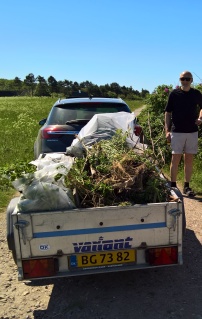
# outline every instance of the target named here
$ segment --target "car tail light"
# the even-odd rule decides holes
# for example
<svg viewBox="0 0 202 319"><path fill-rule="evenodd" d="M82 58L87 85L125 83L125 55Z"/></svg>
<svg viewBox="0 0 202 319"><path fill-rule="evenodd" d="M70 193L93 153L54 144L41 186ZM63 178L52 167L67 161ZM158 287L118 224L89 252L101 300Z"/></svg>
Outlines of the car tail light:
<svg viewBox="0 0 202 319"><path fill-rule="evenodd" d="M47 277L55 276L58 270L58 259L54 258L45 258L41 259L22 260L23 269L24 279L36 278Z"/></svg>
<svg viewBox="0 0 202 319"><path fill-rule="evenodd" d="M59 128L54 126L50 126L48 127L47 127L41 130L41 137L44 139L48 139L56 137L59 137L62 133L61 129L57 129Z"/></svg>
<svg viewBox="0 0 202 319"><path fill-rule="evenodd" d="M134 133L136 136L140 136L142 132L142 127L139 125L135 125L134 129Z"/></svg>
<svg viewBox="0 0 202 319"><path fill-rule="evenodd" d="M151 248L147 250L146 251L146 260L150 265L155 266L162 265L177 264L178 262L178 248L177 246L173 246L171 247L165 247Z"/></svg>

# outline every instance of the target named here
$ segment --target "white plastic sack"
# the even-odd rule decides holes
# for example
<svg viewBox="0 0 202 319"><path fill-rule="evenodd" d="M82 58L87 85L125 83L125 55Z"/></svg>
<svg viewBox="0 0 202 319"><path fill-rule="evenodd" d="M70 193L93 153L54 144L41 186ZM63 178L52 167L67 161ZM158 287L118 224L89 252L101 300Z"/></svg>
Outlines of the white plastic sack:
<svg viewBox="0 0 202 319"><path fill-rule="evenodd" d="M24 174L22 177L17 179L12 183L15 188L16 189L24 194L24 193L26 189L32 182L37 181L49 183L56 183L55 179L56 175L60 174L65 176L72 166L73 162L74 162L74 158L73 158L64 154L56 153L52 153L50 154L46 154L46 156L42 158L41 156L36 160L35 161L31 161L30 164L32 164L36 166L38 170L33 173ZM59 180L57 184L61 184L61 180Z"/></svg>
<svg viewBox="0 0 202 319"><path fill-rule="evenodd" d="M102 130L107 128L112 130L115 131L118 129L122 129L123 132L130 131L133 136L134 127L134 123L135 117L134 113L122 112L118 112L116 113L108 113L98 114L94 115L90 121L81 129L78 135L78 139L81 139L87 136L91 135L95 132L99 130ZM73 146L76 142L76 138L72 143Z"/></svg>
<svg viewBox="0 0 202 319"><path fill-rule="evenodd" d="M71 155L77 157L82 157L84 153L84 148L83 143L85 146L89 146L97 142L101 139L108 139L112 137L115 133L117 129L121 129L123 133L128 132L130 136L125 140L130 148L134 148L145 149L145 146L139 142L139 137L134 134L135 113L121 112L116 113L109 113L97 114L93 116L93 117L80 131L77 138L73 140L71 146L66 148L66 154Z"/></svg>
<svg viewBox="0 0 202 319"><path fill-rule="evenodd" d="M50 183L46 183L35 181L30 185L28 186L24 192L25 198L20 200L18 204L18 211L24 213L29 212L46 211L65 210L77 208L74 203L67 194L64 190L56 185Z"/></svg>
<svg viewBox="0 0 202 319"><path fill-rule="evenodd" d="M72 158L68 156L67 157L64 153L56 152L54 153L48 153L44 155L45 154L41 154L36 160L30 162L30 164L35 165L37 168L37 170L40 170L49 165L60 163L66 163L68 164L72 162Z"/></svg>
<svg viewBox="0 0 202 319"><path fill-rule="evenodd" d="M24 195L23 196L18 205L19 211L22 212L54 210L67 209L71 209L75 208L75 204L72 200L73 196L70 196L70 190L66 189L66 187L63 187L63 176L65 176L70 169L75 159L64 154L52 153L42 158L41 156L35 161L29 162L38 168L38 170L32 174L26 174L13 182L13 186ZM55 176L59 174L63 175L59 180L55 181Z"/></svg>
<svg viewBox="0 0 202 319"><path fill-rule="evenodd" d="M34 179L36 179L45 182L54 182L54 179L57 174L60 174L65 175L70 169L74 161L74 159L70 156L66 156L65 154L57 153L49 153L51 154L47 154L42 158L39 156L38 160L32 161L29 163L32 164L36 166L38 171L34 172Z"/></svg>

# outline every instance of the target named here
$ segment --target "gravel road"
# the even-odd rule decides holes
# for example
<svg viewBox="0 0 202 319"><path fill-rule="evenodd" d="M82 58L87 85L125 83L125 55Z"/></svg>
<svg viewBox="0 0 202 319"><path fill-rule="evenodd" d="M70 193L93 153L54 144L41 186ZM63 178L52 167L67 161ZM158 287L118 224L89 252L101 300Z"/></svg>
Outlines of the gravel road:
<svg viewBox="0 0 202 319"><path fill-rule="evenodd" d="M142 318L147 319L169 319L173 318L194 319L202 319L202 209L202 197L197 197L194 199L189 199L184 197L187 222L187 229L185 237L183 250L184 262L183 266L178 266L155 269L142 270L87 276L75 277L63 279L28 282L18 282L17 277L16 267L12 259L11 253L8 251L6 239L6 223L5 214L0 214L0 319L15 318L15 319L48 318L65 319L69 318L80 319L121 319L125 318L130 319Z"/></svg>

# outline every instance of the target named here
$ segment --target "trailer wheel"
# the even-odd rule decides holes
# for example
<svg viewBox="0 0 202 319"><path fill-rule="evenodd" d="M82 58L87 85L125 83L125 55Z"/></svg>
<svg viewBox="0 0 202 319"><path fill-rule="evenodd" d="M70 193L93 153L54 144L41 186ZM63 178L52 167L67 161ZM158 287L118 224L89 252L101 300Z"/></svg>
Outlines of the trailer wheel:
<svg viewBox="0 0 202 319"><path fill-rule="evenodd" d="M13 258L16 264L16 253L15 248L14 235L12 219L12 214L18 202L20 197L14 197L10 202L7 208L6 214L7 226L7 239L8 249L11 250L13 257Z"/></svg>

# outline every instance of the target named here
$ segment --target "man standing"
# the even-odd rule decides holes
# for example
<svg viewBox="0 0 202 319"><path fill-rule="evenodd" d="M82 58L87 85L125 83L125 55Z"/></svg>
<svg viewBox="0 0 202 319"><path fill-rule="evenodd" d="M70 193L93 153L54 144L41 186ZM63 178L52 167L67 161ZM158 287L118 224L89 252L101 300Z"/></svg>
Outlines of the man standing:
<svg viewBox="0 0 202 319"><path fill-rule="evenodd" d="M190 188L189 183L192 175L194 154L196 154L198 149L198 125L202 125L202 95L199 90L190 87L193 80L192 74L188 71L185 71L180 74L181 87L173 90L169 95L168 101L165 110L165 130L167 142L171 143L172 157L170 167L171 183L171 187L176 187L178 168L183 153L184 155L184 184L183 193L190 197L196 196L195 195L194 191ZM200 110L198 116L198 106Z"/></svg>

